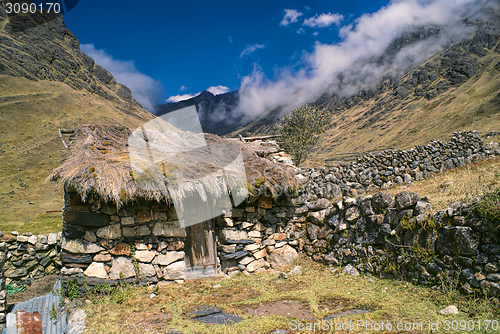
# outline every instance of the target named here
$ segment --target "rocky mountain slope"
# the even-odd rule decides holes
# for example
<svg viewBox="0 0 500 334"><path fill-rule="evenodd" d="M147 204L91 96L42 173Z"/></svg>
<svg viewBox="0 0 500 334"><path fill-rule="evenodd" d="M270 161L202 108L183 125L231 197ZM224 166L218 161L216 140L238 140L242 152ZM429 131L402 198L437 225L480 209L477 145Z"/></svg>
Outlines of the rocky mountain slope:
<svg viewBox="0 0 500 334"><path fill-rule="evenodd" d="M401 74L388 72L376 87L361 90L351 96L343 96L323 94L311 103L332 110L333 119L313 157L312 162L324 164L326 160L336 160L358 153L374 150L382 150L390 147L401 148L408 148L416 144L426 144L432 137L445 141L456 130L477 130L484 134L500 127L500 16L498 11L488 13L487 18L465 21L466 25L474 29L473 33L459 41L446 46L438 53L417 66ZM271 133L274 125L282 115L280 107L266 112L246 127L232 134L250 135ZM389 58L404 46L426 38L434 33L439 33L439 28L432 28L404 34L390 45L383 57Z"/></svg>
<svg viewBox="0 0 500 334"><path fill-rule="evenodd" d="M239 119L231 118L232 110L238 105L239 92L235 91L217 95L205 90L198 95L192 98L174 103L162 104L158 105L156 114L159 116L190 106L196 106L203 131L209 133L213 133L219 135L224 135L247 125L249 123L241 124Z"/></svg>
<svg viewBox="0 0 500 334"><path fill-rule="evenodd" d="M155 117L132 98L131 90L118 83L108 71L94 63L93 59L81 52L78 40L65 26L62 16L52 17L40 13L18 18L9 17L6 13L5 2L10 0L0 0L0 218L1 230L11 231L21 227L28 222L60 220L60 213L51 216L45 214L45 210L59 210L62 206L62 190L51 184L44 184L44 180L61 161L61 150L64 146L58 134L58 128L72 128L79 123L120 124L135 127Z"/></svg>

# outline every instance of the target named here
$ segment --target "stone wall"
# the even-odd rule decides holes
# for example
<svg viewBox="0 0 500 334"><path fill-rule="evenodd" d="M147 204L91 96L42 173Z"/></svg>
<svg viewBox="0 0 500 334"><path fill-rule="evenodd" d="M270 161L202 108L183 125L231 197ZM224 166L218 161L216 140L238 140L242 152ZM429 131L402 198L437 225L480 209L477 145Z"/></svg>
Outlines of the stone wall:
<svg viewBox="0 0 500 334"><path fill-rule="evenodd" d="M3 250L2 252L0 252L0 328L1 330L3 326L1 324L3 324L5 320L7 309L7 299L6 301L7 296L5 287L6 285L6 281L3 269L4 264L5 260L6 254Z"/></svg>
<svg viewBox="0 0 500 334"><path fill-rule="evenodd" d="M65 195L65 208L63 216L62 247L61 255L63 283L75 279L83 284L83 277L91 290L97 284L115 284L122 280L129 283L136 283L147 284L184 279L186 269L184 259L184 243L186 235L185 229L180 227L174 208L170 205L153 202L144 202L126 206L117 211L114 205L97 202L83 203L78 194L69 191Z"/></svg>
<svg viewBox="0 0 500 334"><path fill-rule="evenodd" d="M149 202L145 202L123 207L117 212L114 206L97 202L83 203L75 192L67 192L65 196L61 253L63 283L76 279L83 291L85 283L89 289L94 289L97 284L113 285L122 281L142 284L165 283L186 279L186 270L184 246L186 239L186 230L181 228L173 206ZM287 221L295 216L295 210L290 199L283 196L274 200L269 197L262 196L250 198L239 207L227 212L214 220L214 228L217 251L217 271L233 275L238 272L260 272L271 267L279 267L291 263L297 256L298 241L287 238L286 229L294 225Z"/></svg>
<svg viewBox="0 0 500 334"><path fill-rule="evenodd" d="M4 272L6 280L4 284L11 284L15 288L21 285L30 285L33 279L37 279L50 274L57 274L61 267L61 263L59 259L61 232L38 236L27 233L20 234L14 231L12 234L0 236L0 252L4 252L5 257Z"/></svg>
<svg viewBox="0 0 500 334"><path fill-rule="evenodd" d="M393 186L418 181L442 171L464 166L471 163L500 154L500 149L484 145L483 141L476 130L468 132L455 132L448 143L443 143L435 139L423 146L416 146L408 150L386 150L382 152L366 154L354 162L342 163L332 167L304 168L297 170L297 175L302 186L299 194L306 200L312 196L331 199L344 196L354 196L362 195L366 192L373 192L387 189Z"/></svg>
<svg viewBox="0 0 500 334"><path fill-rule="evenodd" d="M394 197L385 193L356 198L346 197L323 210L325 200L321 199L314 203L299 207L296 211L306 220L306 224L296 223L290 237L298 240L300 250L317 261L330 265L340 265L348 272L356 274L360 271L368 274L392 278L397 277L421 284L438 286L450 284L460 287L463 292L472 293L475 287L490 295L500 295L500 254L499 231L495 224L473 214L468 204L457 202L433 214L428 213L431 207L427 200L412 192L404 191Z"/></svg>

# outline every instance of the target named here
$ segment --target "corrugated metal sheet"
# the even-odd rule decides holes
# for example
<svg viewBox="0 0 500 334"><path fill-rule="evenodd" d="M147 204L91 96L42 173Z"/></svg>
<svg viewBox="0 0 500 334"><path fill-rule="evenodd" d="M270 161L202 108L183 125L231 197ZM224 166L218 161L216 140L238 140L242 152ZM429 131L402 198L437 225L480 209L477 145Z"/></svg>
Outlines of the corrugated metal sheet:
<svg viewBox="0 0 500 334"><path fill-rule="evenodd" d="M66 312L65 308L60 309L59 306L62 297L52 292L43 296L33 298L27 301L15 304L12 310L12 312L7 315L7 327L2 332L2 334L14 334L19 333L15 327L15 314L18 311L24 311L30 313L37 311L40 313L42 324L43 334L64 334L67 326ZM56 319L52 319L51 314L52 304L56 310L58 310ZM61 283L59 279L54 286L53 291L60 291ZM10 320L11 324L9 324L9 318Z"/></svg>

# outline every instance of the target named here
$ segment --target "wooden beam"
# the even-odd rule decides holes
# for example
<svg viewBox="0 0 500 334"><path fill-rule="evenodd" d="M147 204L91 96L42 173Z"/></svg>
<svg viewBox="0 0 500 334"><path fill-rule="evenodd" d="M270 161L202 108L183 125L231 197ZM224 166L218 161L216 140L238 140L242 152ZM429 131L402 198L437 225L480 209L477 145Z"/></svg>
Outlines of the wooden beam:
<svg viewBox="0 0 500 334"><path fill-rule="evenodd" d="M241 137L241 135L238 136L240 136L242 140L254 140L265 139L281 137L281 135L273 135L261 136L245 137Z"/></svg>
<svg viewBox="0 0 500 334"><path fill-rule="evenodd" d="M68 146L64 140L62 134L61 129L58 129L58 132L61 139L66 149L67 147L68 149Z"/></svg>

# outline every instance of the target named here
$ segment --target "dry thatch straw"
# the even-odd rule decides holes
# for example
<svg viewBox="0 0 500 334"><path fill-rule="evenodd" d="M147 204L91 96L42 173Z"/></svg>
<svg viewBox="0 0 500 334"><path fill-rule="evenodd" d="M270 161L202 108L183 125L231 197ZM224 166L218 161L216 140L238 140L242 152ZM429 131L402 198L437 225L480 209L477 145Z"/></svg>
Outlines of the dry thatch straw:
<svg viewBox="0 0 500 334"><path fill-rule="evenodd" d="M195 134L172 129L138 129L134 131L122 126L114 125L105 126L85 125L76 128L72 141L65 153L63 163L46 179L60 182L68 190L78 192L84 201L92 198L115 203L117 207L139 199L168 203L177 202L196 193L203 198L217 198L231 190L233 195L235 191L241 190L242 179L247 178L243 182L250 192L267 188L274 197L278 195L282 188L296 189L295 173L290 167L272 162L256 155L255 150L259 148L257 143L246 143L236 140L226 139L210 134ZM241 153L245 169L243 176L231 162ZM204 139L208 146L202 147L199 142ZM225 177L220 173L213 173L224 168Z"/></svg>

